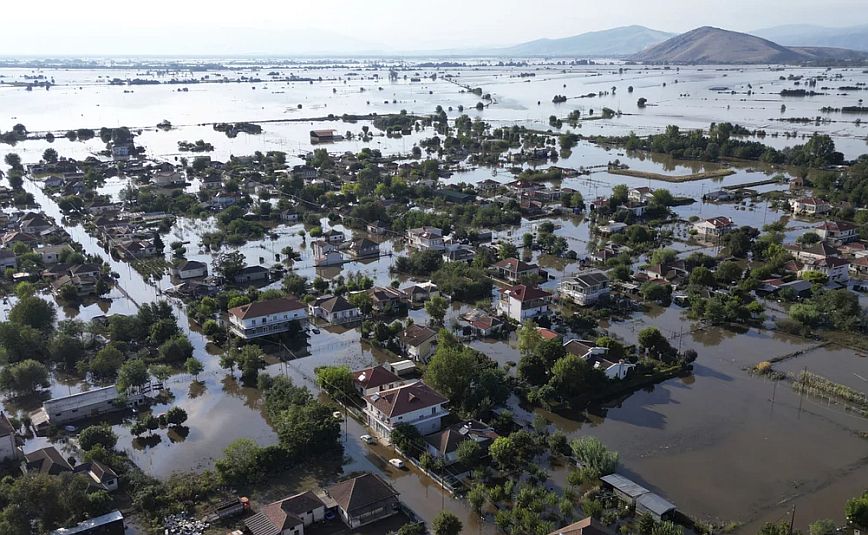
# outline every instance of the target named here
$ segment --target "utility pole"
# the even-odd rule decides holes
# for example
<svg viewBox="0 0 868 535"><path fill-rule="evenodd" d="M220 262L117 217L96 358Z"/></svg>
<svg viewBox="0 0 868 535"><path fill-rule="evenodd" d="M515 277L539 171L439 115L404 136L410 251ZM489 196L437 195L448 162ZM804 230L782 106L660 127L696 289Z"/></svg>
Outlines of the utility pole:
<svg viewBox="0 0 868 535"><path fill-rule="evenodd" d="M791 513L791 517L789 526L788 535L793 535L794 521L796 507L794 503L792 509Z"/></svg>

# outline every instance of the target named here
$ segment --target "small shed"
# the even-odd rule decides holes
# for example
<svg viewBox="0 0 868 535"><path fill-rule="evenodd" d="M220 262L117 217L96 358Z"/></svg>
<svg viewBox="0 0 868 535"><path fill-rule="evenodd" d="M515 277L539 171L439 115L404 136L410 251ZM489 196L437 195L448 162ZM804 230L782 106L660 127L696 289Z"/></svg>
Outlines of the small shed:
<svg viewBox="0 0 868 535"><path fill-rule="evenodd" d="M649 492L640 496L636 499L636 513L649 513L655 520L659 521L666 518L672 514L676 509L675 505L665 499L656 493Z"/></svg>
<svg viewBox="0 0 868 535"><path fill-rule="evenodd" d="M612 488L617 496L629 504L634 506L639 497L650 492L649 490L627 478L619 474L611 474L600 478L607 485Z"/></svg>

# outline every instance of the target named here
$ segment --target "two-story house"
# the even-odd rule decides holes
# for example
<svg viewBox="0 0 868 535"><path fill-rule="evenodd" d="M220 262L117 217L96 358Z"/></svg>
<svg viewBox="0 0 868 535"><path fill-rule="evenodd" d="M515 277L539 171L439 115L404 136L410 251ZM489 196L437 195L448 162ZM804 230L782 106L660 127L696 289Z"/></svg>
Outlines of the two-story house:
<svg viewBox="0 0 868 535"><path fill-rule="evenodd" d="M693 228L700 239L711 240L717 240L724 235L732 231L736 228L734 223L731 218L723 216L719 216L694 223Z"/></svg>
<svg viewBox="0 0 868 535"><path fill-rule="evenodd" d="M628 200L635 203L646 203L650 202L653 198L653 189L649 187L636 187L638 188L633 188L628 191Z"/></svg>
<svg viewBox="0 0 868 535"><path fill-rule="evenodd" d="M342 296L323 296L308 304L310 317L321 318L334 325L337 325L362 320L363 316L359 308L352 304Z"/></svg>
<svg viewBox="0 0 868 535"><path fill-rule="evenodd" d="M208 269L206 264L202 262L191 260L184 260L170 270L172 274L182 280L205 277L208 273Z"/></svg>
<svg viewBox="0 0 868 535"><path fill-rule="evenodd" d="M561 282L558 289L561 298L569 300L581 306L589 305L607 297L610 291L608 278L603 272L597 271L580 273Z"/></svg>
<svg viewBox="0 0 868 535"><path fill-rule="evenodd" d="M419 250L430 250L441 251L446 249L442 231L441 229L433 227L421 227L407 230L407 238L409 247Z"/></svg>
<svg viewBox="0 0 868 535"><path fill-rule="evenodd" d="M364 238L351 242L348 251L353 258L370 258L379 256L380 251L379 249L379 245L375 242L366 238Z"/></svg>
<svg viewBox="0 0 868 535"><path fill-rule="evenodd" d="M352 372L353 384L355 389L361 396L365 396L388 390L392 390L409 382L396 374L384 366L380 365Z"/></svg>
<svg viewBox="0 0 868 535"><path fill-rule="evenodd" d="M791 204L791 208L794 214L799 215L819 215L831 211L832 205L825 200L813 197L805 197L799 199L793 200Z"/></svg>
<svg viewBox="0 0 868 535"><path fill-rule="evenodd" d="M843 244L858 240L858 234L856 225L846 222L826 221L814 227L816 233L824 240L828 240Z"/></svg>
<svg viewBox="0 0 868 535"><path fill-rule="evenodd" d="M0 411L0 462L4 462L10 460L17 459L18 453L16 438L16 431L12 424L4 412Z"/></svg>
<svg viewBox="0 0 868 535"><path fill-rule="evenodd" d="M417 382L365 396L366 407L364 412L369 426L375 435L389 442L393 430L397 425L408 424L416 428L423 436L441 430L441 419L449 414L444 406L449 400L419 380Z"/></svg>
<svg viewBox="0 0 868 535"><path fill-rule="evenodd" d="M259 512L245 519L244 523L250 535L304 535L304 528L324 519L326 507L322 500L313 492L307 491L269 504L262 507Z"/></svg>
<svg viewBox="0 0 868 535"><path fill-rule="evenodd" d="M398 341L404 352L409 358L419 361L426 362L436 349L437 336L437 332L432 329L420 324L412 324L405 329L398 337Z"/></svg>
<svg viewBox="0 0 868 535"><path fill-rule="evenodd" d="M521 284L508 289L501 292L498 304L498 310L503 314L516 321L521 322L527 319L536 317L547 313L552 294L535 286L529 286Z"/></svg>
<svg viewBox="0 0 868 535"><path fill-rule="evenodd" d="M325 266L338 265L343 262L343 255L336 244L328 242L324 240L318 240L311 243L314 257L314 266Z"/></svg>
<svg viewBox="0 0 868 535"><path fill-rule="evenodd" d="M307 311L305 305L296 299L289 297L279 298L256 302L236 307L229 310L230 331L237 336L246 340L289 331L294 321L302 325L307 321Z"/></svg>
<svg viewBox="0 0 868 535"><path fill-rule="evenodd" d="M527 277L535 277L540 275L540 269L538 265L526 263L516 258L507 258L498 262L492 267L496 272L498 277L511 282L516 283Z"/></svg>

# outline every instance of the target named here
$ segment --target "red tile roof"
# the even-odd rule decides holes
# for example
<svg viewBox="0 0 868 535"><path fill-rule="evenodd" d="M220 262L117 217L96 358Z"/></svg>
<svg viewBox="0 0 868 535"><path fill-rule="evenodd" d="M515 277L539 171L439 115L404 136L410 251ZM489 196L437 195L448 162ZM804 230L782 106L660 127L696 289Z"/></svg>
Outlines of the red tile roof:
<svg viewBox="0 0 868 535"><path fill-rule="evenodd" d="M522 302L549 297L553 294L534 286L517 285L503 292L510 297Z"/></svg>
<svg viewBox="0 0 868 535"><path fill-rule="evenodd" d="M282 297L279 298L256 302L236 307L229 310L229 314L242 319L266 316L278 313L304 309L305 305L293 297Z"/></svg>
<svg viewBox="0 0 868 535"><path fill-rule="evenodd" d="M366 400L383 413L390 417L402 415L410 412L438 405L450 401L420 381L390 390L366 396Z"/></svg>

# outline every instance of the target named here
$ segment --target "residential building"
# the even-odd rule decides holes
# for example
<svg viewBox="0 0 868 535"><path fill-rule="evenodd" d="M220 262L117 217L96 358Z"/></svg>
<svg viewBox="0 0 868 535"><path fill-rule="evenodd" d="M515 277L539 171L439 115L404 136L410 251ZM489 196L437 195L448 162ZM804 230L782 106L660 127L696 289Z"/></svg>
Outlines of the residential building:
<svg viewBox="0 0 868 535"><path fill-rule="evenodd" d="M563 280L559 285L559 293L562 298L573 302L581 306L585 306L593 304L602 299L607 298L610 292L609 280L605 273L598 271L589 271L591 272L579 273L570 278Z"/></svg>
<svg viewBox="0 0 868 535"><path fill-rule="evenodd" d="M487 337L492 336L500 332L504 325L503 321L496 317L490 315L480 309L475 309L462 315L462 319L468 323L470 334L481 337Z"/></svg>
<svg viewBox="0 0 868 535"><path fill-rule="evenodd" d="M450 246L447 249L443 254L443 260L446 262L463 262L469 264L472 262L476 255L476 251L473 247L468 245L459 244Z"/></svg>
<svg viewBox="0 0 868 535"><path fill-rule="evenodd" d="M343 263L343 255L336 244L330 243L324 240L318 240L311 243L313 252L315 266L324 266L339 265Z"/></svg>
<svg viewBox="0 0 868 535"><path fill-rule="evenodd" d="M84 276L88 277L97 278L100 276L100 267L94 264L88 264L78 264L70 267L68 271L70 276Z"/></svg>
<svg viewBox="0 0 868 535"><path fill-rule="evenodd" d="M402 291L389 287L373 287L367 290L367 293L371 299L373 311L379 314L391 314L399 311L405 296Z"/></svg>
<svg viewBox="0 0 868 535"><path fill-rule="evenodd" d="M830 203L822 199L811 197L804 197L792 201L791 208L794 214L799 215L810 215L815 216L830 212L832 207Z"/></svg>
<svg viewBox="0 0 868 535"><path fill-rule="evenodd" d="M621 360L614 362L607 359L608 353L608 348L596 346L593 341L572 339L564 343L564 348L566 352L580 357L585 360L595 368L603 371L607 378L615 380L624 379L635 366L634 364Z"/></svg>
<svg viewBox="0 0 868 535"><path fill-rule="evenodd" d="M44 265L51 265L60 262L62 256L66 251L70 251L71 249L69 245L63 244L61 245L57 245L38 247L35 251L41 258Z"/></svg>
<svg viewBox="0 0 868 535"><path fill-rule="evenodd" d="M336 139L336 131L329 129L322 129L318 130L310 130L310 140L311 144L325 143L334 142Z"/></svg>
<svg viewBox="0 0 868 535"><path fill-rule="evenodd" d="M498 307L499 312L518 322L522 322L527 319L543 315L548 313L548 306L551 300L552 294L538 287L520 284L501 292Z"/></svg>
<svg viewBox="0 0 868 535"><path fill-rule="evenodd" d="M175 170L159 170L154 173L150 181L155 185L160 186L172 186L178 184L183 184L185 180L182 174Z"/></svg>
<svg viewBox="0 0 868 535"><path fill-rule="evenodd" d="M322 237L324 240L330 243L341 243L346 241L346 237L344 233L335 229L330 229L323 232Z"/></svg>
<svg viewBox="0 0 868 535"><path fill-rule="evenodd" d="M352 372L354 388L362 397L387 390L391 390L407 383L407 382L385 366L380 365Z"/></svg>
<svg viewBox="0 0 868 535"><path fill-rule="evenodd" d="M52 291L59 296L66 286L71 286L75 288L76 293L79 297L83 297L97 294L97 289L98 279L87 275L77 275L73 276L67 275L62 275L52 282Z"/></svg>
<svg viewBox="0 0 868 535"><path fill-rule="evenodd" d="M414 323L406 328L398 337L398 341L406 355L412 359L418 361L426 362L434 352L436 348L437 338L437 333L432 329L423 325Z"/></svg>
<svg viewBox="0 0 868 535"><path fill-rule="evenodd" d="M230 331L237 336L247 340L260 337L287 332L295 325L302 325L306 323L307 317L307 309L305 305L293 297L283 297L252 303L236 307L229 310Z"/></svg>
<svg viewBox="0 0 868 535"><path fill-rule="evenodd" d="M263 266L256 265L254 266L248 266L242 269L234 278L234 282L238 284L242 284L254 282L267 282L270 277L270 273L268 269Z"/></svg>
<svg viewBox="0 0 868 535"><path fill-rule="evenodd" d="M81 464L74 467L74 472L87 475L90 479L92 485L108 492L115 492L118 488L118 475L110 468L97 461L93 461L87 463Z"/></svg>
<svg viewBox="0 0 868 535"><path fill-rule="evenodd" d="M4 412L0 411L0 462L4 462L10 460L17 459L19 453L17 448L16 431L12 424Z"/></svg>
<svg viewBox="0 0 868 535"><path fill-rule="evenodd" d="M446 249L441 229L433 227L422 227L418 228L410 229L407 232L408 246L418 250L430 250L441 251Z"/></svg>
<svg viewBox="0 0 868 535"><path fill-rule="evenodd" d="M826 221L814 227L816 233L824 240L828 240L843 244L858 240L857 226L850 223L844 222Z"/></svg>
<svg viewBox="0 0 868 535"><path fill-rule="evenodd" d="M174 276L182 280L205 277L208 273L208 268L206 264L202 262L191 260L184 260L170 270Z"/></svg>
<svg viewBox="0 0 868 535"><path fill-rule="evenodd" d="M349 248L350 255L355 258L365 258L378 257L380 252L378 244L366 238L360 239L352 242Z"/></svg>
<svg viewBox="0 0 868 535"><path fill-rule="evenodd" d="M44 401L42 408L32 416L33 425L38 428L48 424L56 426L83 419L97 416L122 409L129 406L140 405L144 399L144 394L162 386L156 384L153 388L149 385L138 391L127 393L122 400L117 391L116 387L112 385L88 390L81 392Z"/></svg>
<svg viewBox="0 0 868 535"><path fill-rule="evenodd" d="M817 272L826 276L831 281L846 283L849 279L850 269L850 260L832 256L816 260L805 261L797 272L801 278L808 272Z"/></svg>
<svg viewBox="0 0 868 535"><path fill-rule="evenodd" d="M17 269L17 257L11 250L5 249L0 251L0 268L5 269Z"/></svg>
<svg viewBox="0 0 868 535"><path fill-rule="evenodd" d="M352 529L369 524L396 514L399 510L398 493L378 476L368 473L335 484L327 489L327 494L336 502L339 514L344 523Z"/></svg>
<svg viewBox="0 0 868 535"><path fill-rule="evenodd" d="M51 229L54 225L52 221L47 218L44 214L38 213L30 213L23 215L19 222L19 230L24 233L37 235L44 231Z"/></svg>
<svg viewBox="0 0 868 535"><path fill-rule="evenodd" d="M410 304L414 305L423 303L432 297L441 295L436 285L428 280L428 282L418 283L402 290Z"/></svg>
<svg viewBox="0 0 868 535"><path fill-rule="evenodd" d="M359 308L353 305L342 296L325 296L317 299L308 305L309 309L309 316L316 318L321 318L332 324L337 325L361 320L363 316Z"/></svg>
<svg viewBox="0 0 868 535"><path fill-rule="evenodd" d="M20 468L23 473L53 475L58 475L65 472L73 472L73 468L70 464L54 446L49 446L25 454Z"/></svg>
<svg viewBox="0 0 868 535"><path fill-rule="evenodd" d="M388 230L389 225L383 221L377 220L367 225L367 231L369 234L380 235L384 235Z"/></svg>
<svg viewBox="0 0 868 535"><path fill-rule="evenodd" d="M735 225L731 218L722 216L712 218L694 223L693 228L697 233L697 235L700 239L711 240L716 240L735 229Z"/></svg>
<svg viewBox="0 0 868 535"><path fill-rule="evenodd" d="M251 535L304 535L304 528L324 519L326 506L320 498L312 492L308 491L263 506L260 511L244 520L244 524Z"/></svg>
<svg viewBox="0 0 868 535"><path fill-rule="evenodd" d="M496 263L492 267L496 272L498 277L513 283L517 283L525 279L540 276L540 271L539 266L535 264L529 264L515 258L507 258Z"/></svg>
<svg viewBox="0 0 868 535"><path fill-rule="evenodd" d="M639 187L628 190L628 200L632 202L639 203L646 203L650 202L653 198L653 189L649 187Z"/></svg>
<svg viewBox="0 0 868 535"><path fill-rule="evenodd" d="M614 532L608 529L605 525L590 516L552 532L548 535L614 535Z"/></svg>
<svg viewBox="0 0 868 535"><path fill-rule="evenodd" d="M407 424L411 425L419 430L420 434L425 435L439 431L441 427L441 419L449 414L444 406L449 400L420 381L416 381L393 389L375 393L365 396L366 407L364 411L366 416L368 425L376 435L388 441L396 425Z"/></svg>
<svg viewBox="0 0 868 535"><path fill-rule="evenodd" d="M114 511L110 513L85 520L75 526L68 528L62 528L51 532L50 535L125 535L124 517L120 511Z"/></svg>
<svg viewBox="0 0 868 535"><path fill-rule="evenodd" d="M797 260L805 262L812 262L824 259L830 257L836 257L840 255L840 251L832 245L826 242L819 242L811 245L789 244L784 246L793 256Z"/></svg>
<svg viewBox="0 0 868 535"><path fill-rule="evenodd" d="M313 180L318 177L318 173L317 169L311 166L307 165L295 165L292 170L292 176L300 178L304 180Z"/></svg>
<svg viewBox="0 0 868 535"><path fill-rule="evenodd" d="M469 440L477 443L486 451L488 447L499 435L487 425L474 420L467 420L451 426L436 433L425 436L426 448L429 454L436 458L442 459L447 465L458 461L457 451L460 444Z"/></svg>

